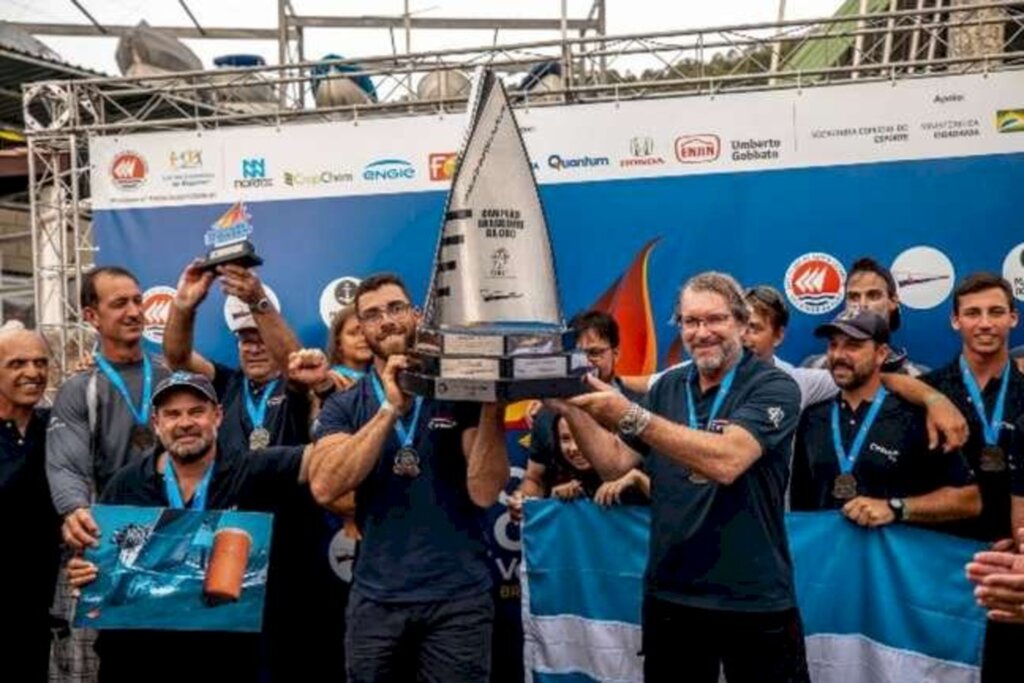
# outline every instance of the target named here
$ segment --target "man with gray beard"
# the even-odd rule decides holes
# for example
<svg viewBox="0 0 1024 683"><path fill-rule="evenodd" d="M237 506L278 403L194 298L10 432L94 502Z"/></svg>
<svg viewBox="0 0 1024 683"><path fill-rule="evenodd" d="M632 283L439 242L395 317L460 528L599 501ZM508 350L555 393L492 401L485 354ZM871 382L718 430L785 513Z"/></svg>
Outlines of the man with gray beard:
<svg viewBox="0 0 1024 683"><path fill-rule="evenodd" d="M972 472L959 448L946 452L929 448L923 410L888 392L881 382L882 369L890 353L888 324L882 316L867 310L850 310L815 330L815 336L829 339L826 357L831 374L841 391L837 399L816 404L805 410L798 428L794 453L791 504L793 510L839 509L852 522L867 528L901 522L925 525L940 530L943 523L979 516L981 509L981 497Z"/></svg>
<svg viewBox="0 0 1024 683"><path fill-rule="evenodd" d="M750 313L739 284L729 275L707 271L688 280L680 290L678 318L684 344L694 363L666 372L638 404L593 378L587 378L597 392L567 400L546 402L567 418L583 452L605 479L617 478L646 458L645 469L651 479L652 524L642 620L645 681L676 681L683 666L688 681L717 683L722 667L729 683L801 683L809 681L801 621L795 600L792 567L784 523L784 498L794 431L800 410L800 390L788 374L758 359L741 344Z"/></svg>

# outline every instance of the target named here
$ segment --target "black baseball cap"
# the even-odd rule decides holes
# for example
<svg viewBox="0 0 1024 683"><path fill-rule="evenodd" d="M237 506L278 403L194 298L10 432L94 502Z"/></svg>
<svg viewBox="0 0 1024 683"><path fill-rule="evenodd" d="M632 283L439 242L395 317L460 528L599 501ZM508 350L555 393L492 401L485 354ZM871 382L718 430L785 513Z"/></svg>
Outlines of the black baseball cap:
<svg viewBox="0 0 1024 683"><path fill-rule="evenodd" d="M889 324L883 317L872 311L864 310L846 310L832 321L818 326L814 332L815 337L826 338L837 332L844 334L853 339L862 340L873 340L880 344L887 344L890 337Z"/></svg>
<svg viewBox="0 0 1024 683"><path fill-rule="evenodd" d="M186 389L215 404L219 402L214 388L209 378L202 374L183 371L176 371L159 383L153 393L151 402L154 407L158 407L161 401L176 390Z"/></svg>

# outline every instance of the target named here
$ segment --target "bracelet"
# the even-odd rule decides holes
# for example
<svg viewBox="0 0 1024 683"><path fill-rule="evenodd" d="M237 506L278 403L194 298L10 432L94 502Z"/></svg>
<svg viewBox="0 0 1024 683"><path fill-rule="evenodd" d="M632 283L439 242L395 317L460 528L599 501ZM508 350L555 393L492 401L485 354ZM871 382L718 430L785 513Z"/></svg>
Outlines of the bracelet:
<svg viewBox="0 0 1024 683"><path fill-rule="evenodd" d="M380 405L379 412L389 412L397 414L397 411L395 407L389 400L385 398Z"/></svg>
<svg viewBox="0 0 1024 683"><path fill-rule="evenodd" d="M932 391L924 400L924 406L930 406L946 398L942 393L936 391Z"/></svg>

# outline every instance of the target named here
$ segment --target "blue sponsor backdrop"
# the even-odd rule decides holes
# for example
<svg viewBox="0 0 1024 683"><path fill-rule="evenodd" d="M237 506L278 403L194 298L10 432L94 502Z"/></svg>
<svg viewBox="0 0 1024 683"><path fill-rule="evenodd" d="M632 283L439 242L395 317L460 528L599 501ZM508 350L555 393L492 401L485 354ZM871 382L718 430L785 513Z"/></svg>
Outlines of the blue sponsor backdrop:
<svg viewBox="0 0 1024 683"><path fill-rule="evenodd" d="M948 255L959 277L980 268L1000 272L1005 254L1023 239L1017 225L1019 189L1024 185L1024 154L1007 154L965 158L553 185L541 187L556 254L563 306L567 315L592 303L626 267L649 238L663 236L651 258L648 278L661 359L676 331L668 323L677 287L685 276L706 268L730 271L745 284L768 282L782 289L786 269L794 259L811 250L830 253L847 266L856 256L872 255L887 264L906 247L929 244ZM433 192L250 203L255 245L266 260L260 275L279 295L285 315L308 345L323 345L325 332L317 307L322 288L331 280L346 275L361 277L378 270L395 270L407 280L417 301L423 301L446 192ZM174 286L185 262L203 252L203 233L229 206L221 205L96 211L95 226L99 263L127 265L137 273L145 288L159 284ZM934 366L951 358L959 344L948 323L950 300L930 310L904 310L904 325L896 341L909 347L912 359ZM233 364L236 350L222 319L223 296L215 291L201 309L197 326L197 348L215 360ZM822 347L809 333L813 326L834 313L812 316L796 311L780 355L794 362Z"/></svg>

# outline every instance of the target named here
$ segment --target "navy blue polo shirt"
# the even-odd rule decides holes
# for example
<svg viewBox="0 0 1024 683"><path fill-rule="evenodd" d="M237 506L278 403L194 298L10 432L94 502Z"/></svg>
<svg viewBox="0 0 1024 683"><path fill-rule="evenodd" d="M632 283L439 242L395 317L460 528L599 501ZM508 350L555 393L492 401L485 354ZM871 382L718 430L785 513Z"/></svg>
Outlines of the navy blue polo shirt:
<svg viewBox="0 0 1024 683"><path fill-rule="evenodd" d="M19 559L0 562L0 585L9 587L5 597L5 611L11 623L34 629L46 627L60 560L60 533L61 521L52 502L45 469L45 442L49 410L36 408L31 415L23 435L12 420L0 419L0 519L8 520L5 526L5 546L17 552Z"/></svg>
<svg viewBox="0 0 1024 683"><path fill-rule="evenodd" d="M363 536L354 568L353 589L376 601L412 602L438 601L490 590L491 582L484 540L485 510L476 506L469 497L466 480L467 466L461 443L462 432L479 424L479 404L436 401L424 398L413 443L420 459L420 476L410 477L393 472L394 458L401 445L394 429L384 444L378 462L356 491L356 519ZM336 432L354 434L374 417L381 406L373 390L371 371L348 390L330 396L317 419L313 437L318 439ZM402 420L411 420L412 410Z"/></svg>
<svg viewBox="0 0 1024 683"><path fill-rule="evenodd" d="M271 435L270 446L293 446L309 443L309 425L311 417L311 404L307 389L291 387L283 376L278 382L268 400L264 426ZM214 363L214 376L212 381L224 411L224 418L220 431L221 439L233 449L249 450L249 436L254 427L246 409L244 382L250 382L250 388L253 392L253 402L258 405L260 396L266 385L255 388L242 370Z"/></svg>
<svg viewBox="0 0 1024 683"><path fill-rule="evenodd" d="M949 453L929 449L924 409L913 405L893 394L887 394L877 415L867 434L852 471L857 481L859 495L877 499L903 498L923 495L946 486L959 487L975 483L973 474L960 449ZM840 396L833 400L809 407L802 415L795 443L790 501L793 510L820 510L841 508L847 501L832 496L834 483L841 471L834 446L831 424L832 407L839 404L839 422L841 438L845 449L849 450L871 406L872 401L862 401L855 410Z"/></svg>
<svg viewBox="0 0 1024 683"><path fill-rule="evenodd" d="M980 455L985 444L981 422L962 378L958 355L951 363L920 378L949 398L964 416L969 426L969 437L962 449L979 485L982 499L982 513L979 519L958 524L957 534L981 540L992 541L1010 537L1010 468L997 472L980 469ZM1024 377L1011 360L1003 423L998 444L1007 454L1012 450L1017 429L1015 423L1024 413ZM991 416L1003 380L1000 375L988 382L981 392L985 407L985 414Z"/></svg>
<svg viewBox="0 0 1024 683"><path fill-rule="evenodd" d="M195 679L197 662L202 662L203 680L256 680L260 659L260 634L242 633L136 630L107 630L98 635L96 649L104 663L103 681L138 681L140 671L149 671L148 679L164 681ZM301 447L277 447L254 452L218 449L208 492L208 510L234 509L277 512L305 486L298 481L303 451ZM126 465L110 481L99 500L107 504L168 507L163 476L157 469L158 453L152 452ZM277 553L273 547L268 576L268 606L274 583ZM161 653L189 653L189 656L158 657L159 670L153 673L154 657Z"/></svg>
<svg viewBox="0 0 1024 683"><path fill-rule="evenodd" d="M629 439L629 445L646 456L645 469L650 477L652 517L649 561L645 580L647 593L656 598L696 608L752 612L780 611L795 607L792 568L784 522L784 505L793 435L800 410L800 387L784 372L760 361L744 350L731 388L710 431L721 431L729 423L747 430L762 447L762 455L731 485L691 482L690 469L638 440ZM688 425L686 386L690 382L699 424L705 425L719 386L702 393L697 371L685 366L667 372L653 386L642 402L647 409L678 424Z"/></svg>
<svg viewBox="0 0 1024 683"><path fill-rule="evenodd" d="M1011 483L1011 495L1019 497L1024 497L1024 415L1020 415L1014 425L1013 438L1010 453L1009 464Z"/></svg>

